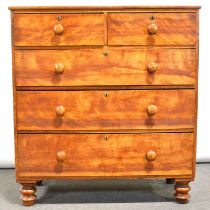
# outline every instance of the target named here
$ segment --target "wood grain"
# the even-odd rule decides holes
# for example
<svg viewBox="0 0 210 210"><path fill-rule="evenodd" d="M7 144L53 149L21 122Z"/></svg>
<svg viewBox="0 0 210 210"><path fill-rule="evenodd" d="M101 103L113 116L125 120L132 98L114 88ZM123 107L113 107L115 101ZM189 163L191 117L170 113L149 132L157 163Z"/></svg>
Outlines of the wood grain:
<svg viewBox="0 0 210 210"><path fill-rule="evenodd" d="M163 129L194 128L194 122L195 94L194 90L130 90L114 91L108 91L108 97L105 95L107 91L17 91L17 129L20 130L103 130L134 129ZM148 116L147 109L149 105L153 105L157 106L158 110L157 114L152 117ZM65 109L65 113L63 117L58 117L56 113L56 108L62 105Z"/></svg>
<svg viewBox="0 0 210 210"><path fill-rule="evenodd" d="M136 13L134 14L125 13L121 14L108 14L108 44L111 45L196 45L196 13L167 13L169 14L161 13ZM158 29L157 34L153 35L149 35L147 31L147 26L152 23L156 23L158 25ZM156 18L153 20L149 20L152 15Z"/></svg>
<svg viewBox="0 0 210 210"><path fill-rule="evenodd" d="M189 192L191 188L189 185L190 181L176 181L175 188L174 186L175 191L176 191L174 195L178 203L184 204L189 202L189 198L190 198Z"/></svg>
<svg viewBox="0 0 210 210"><path fill-rule="evenodd" d="M56 176L58 177L63 176L99 176L103 177L110 176L135 176L147 175L148 177L158 175L190 175L192 171L193 139L193 134L182 133L176 134L165 134L106 134L106 137L102 134L74 134L70 135L60 134L45 134L35 135L22 134L18 135L18 157L19 177L29 176L40 176L45 177ZM156 151L157 156L154 161L148 161L146 158L146 154L148 150L152 150ZM64 151L66 155L66 159L63 163L58 162L56 156L59 151Z"/></svg>
<svg viewBox="0 0 210 210"><path fill-rule="evenodd" d="M11 7L13 64L14 117L15 131L16 171L16 180L23 186L21 192L24 205L32 205L35 200L35 186L38 180L53 179L99 179L164 178L177 180L175 188L177 201L184 203L189 199L189 183L195 176L197 120L198 74L198 50L199 46L198 19L198 12L199 6L136 6L104 7L43 7ZM60 15L62 20L56 20Z"/></svg>
<svg viewBox="0 0 210 210"><path fill-rule="evenodd" d="M35 202L37 197L35 193L36 193L37 189L34 183L21 183L20 194L21 192L21 199L24 206L32 206Z"/></svg>
<svg viewBox="0 0 210 210"><path fill-rule="evenodd" d="M201 8L201 6L196 5L186 6L182 5L170 6L169 5L165 6L161 5L157 6L150 5L152 6L146 6L140 5L138 6L10 6L9 9L12 10L16 10L18 11L25 10L25 12L32 10L34 10L38 12L40 12L43 10L49 10L47 11L54 10L68 10L73 11L80 10L84 10L85 12L93 10L116 10L118 11L123 10L125 11L130 9L137 10L135 9L152 10L156 9L159 10L166 10L170 11L171 9L174 10L174 9L181 10L183 9L187 11L188 10L196 10Z"/></svg>
<svg viewBox="0 0 210 210"><path fill-rule="evenodd" d="M194 157L193 164L193 180L195 176L196 166L196 158L197 142L197 123L198 119L197 121L198 115L198 79L199 63L199 9L196 13L197 16L196 17L197 36L197 41L198 39L196 47L196 69L197 69L196 73L195 92L196 96L195 107L195 117L196 115L195 119L194 124L195 122L194 131L194 152L193 159Z"/></svg>
<svg viewBox="0 0 210 210"><path fill-rule="evenodd" d="M29 15L25 14L14 14L14 46L51 46L74 45L104 45L104 14L59 14L63 19L59 21L56 19L58 15L56 14L33 14ZM62 35L54 35L54 25L60 24L64 27L64 31Z"/></svg>
<svg viewBox="0 0 210 210"><path fill-rule="evenodd" d="M66 50L15 50L15 57L16 86L84 86L121 85L194 85L195 81L195 49L166 49L162 48L154 49L144 49L132 47L120 48L112 48L112 47L105 50L109 53L108 56L104 56L104 49L83 49L85 48ZM157 71L153 73L149 73L147 67L152 62L158 65ZM62 63L64 67L64 71L59 74L55 72L55 65L58 63Z"/></svg>

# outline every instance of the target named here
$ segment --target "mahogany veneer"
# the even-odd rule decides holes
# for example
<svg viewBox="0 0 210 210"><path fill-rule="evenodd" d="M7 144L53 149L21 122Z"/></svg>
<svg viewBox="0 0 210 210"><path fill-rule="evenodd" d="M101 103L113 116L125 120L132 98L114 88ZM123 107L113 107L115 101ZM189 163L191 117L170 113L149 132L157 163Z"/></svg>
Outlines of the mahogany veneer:
<svg viewBox="0 0 210 210"><path fill-rule="evenodd" d="M110 56L103 56L104 48L100 47L95 49L84 48L80 49L59 50L16 50L15 53L16 84L18 87L33 86L84 86L93 85L97 86L108 85L114 85L118 86L123 85L180 85L195 86L196 51L195 49L159 48L153 48L125 47L110 47L107 50Z"/></svg>
<svg viewBox="0 0 210 210"><path fill-rule="evenodd" d="M197 27L195 23L197 17L196 13L160 13L155 14L151 12L145 13L136 13L132 14L128 13L118 14L112 14L108 15L108 43L111 45L195 45L196 43ZM148 36L148 30L152 30L152 27L157 27L157 33L152 34ZM154 19L150 18L154 15ZM148 28L149 25L151 28Z"/></svg>
<svg viewBox="0 0 210 210"><path fill-rule="evenodd" d="M23 14L15 14L14 23L14 46L40 46L63 45L104 45L104 14L61 14L62 18L59 22L57 14L29 14L31 15ZM57 27L62 25L63 31ZM58 34L55 33L56 30L60 30Z"/></svg>
<svg viewBox="0 0 210 210"><path fill-rule="evenodd" d="M192 175L192 165L191 161L193 156L193 133L160 133L152 135L148 134L18 134L19 141L18 148L18 162L19 174L21 177L34 176L44 177L49 175L57 178L64 177L69 177L73 178L82 177L86 177L94 175L100 177L115 177L120 176L124 177L129 176L134 177L152 175L159 175L170 176L183 174L187 176ZM156 155L155 160L148 161L147 156L150 150L154 150ZM60 152L63 152L64 160L58 161ZM36 148L42 148L39 150Z"/></svg>
<svg viewBox="0 0 210 210"><path fill-rule="evenodd" d="M35 130L103 130L142 129L146 129L150 130L155 129L194 129L195 105L192 101L195 101L195 92L192 90L111 90L107 91L97 90L92 90L88 91L25 91L17 92L16 96L17 106L17 130ZM149 113L154 105L157 108L156 113ZM63 108L62 114L58 113L57 114L59 106Z"/></svg>
<svg viewBox="0 0 210 210"><path fill-rule="evenodd" d="M198 7L177 6L167 7L140 7L11 7L12 27L13 71L16 169L16 181L22 185L20 191L23 205L28 206L33 205L36 199L36 185L40 185L44 179L103 179L164 178L169 185L175 183L175 198L180 203L186 203L189 198L189 183L194 180L195 173L197 120L198 68Z"/></svg>

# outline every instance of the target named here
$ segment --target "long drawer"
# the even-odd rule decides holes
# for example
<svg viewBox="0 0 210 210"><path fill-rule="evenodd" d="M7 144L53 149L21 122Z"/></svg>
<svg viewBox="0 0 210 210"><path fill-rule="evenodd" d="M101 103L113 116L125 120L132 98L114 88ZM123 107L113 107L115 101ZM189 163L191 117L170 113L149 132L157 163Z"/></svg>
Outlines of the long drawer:
<svg viewBox="0 0 210 210"><path fill-rule="evenodd" d="M170 49L164 48L154 49L128 48L114 48L112 47L107 49L90 49L54 50L15 50L15 62L16 84L18 86L88 86L117 85L195 85L195 49ZM104 56L104 52L108 52L108 56Z"/></svg>
<svg viewBox="0 0 210 210"><path fill-rule="evenodd" d="M27 176L40 176L45 177L57 176L55 178L69 176L76 177L101 176L105 177L110 176L153 176L168 175L166 176L179 175L186 176L192 174L193 142L193 134L185 133L161 133L157 134L18 134L17 154L18 176L22 177Z"/></svg>
<svg viewBox="0 0 210 210"><path fill-rule="evenodd" d="M60 46L83 45L104 45L104 19L104 14L29 14L14 14L14 46Z"/></svg>
<svg viewBox="0 0 210 210"><path fill-rule="evenodd" d="M17 129L21 130L103 130L138 129L194 129L195 107L195 90L121 90L97 91L93 91L18 91L16 95L17 105Z"/></svg>
<svg viewBox="0 0 210 210"><path fill-rule="evenodd" d="M195 45L197 36L197 27L196 25L197 17L196 13L157 13L136 13L108 14L108 44L111 45Z"/></svg>

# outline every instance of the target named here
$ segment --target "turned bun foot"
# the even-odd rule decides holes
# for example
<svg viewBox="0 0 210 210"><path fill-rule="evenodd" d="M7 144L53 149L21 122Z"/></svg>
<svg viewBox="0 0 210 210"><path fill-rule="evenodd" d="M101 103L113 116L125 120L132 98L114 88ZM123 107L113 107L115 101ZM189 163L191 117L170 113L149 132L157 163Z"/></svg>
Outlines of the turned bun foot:
<svg viewBox="0 0 210 210"><path fill-rule="evenodd" d="M37 180L36 183L37 186L41 186L42 184L42 180Z"/></svg>
<svg viewBox="0 0 210 210"><path fill-rule="evenodd" d="M30 206L34 205L35 201L36 200L26 201L22 200L22 205L25 206Z"/></svg>
<svg viewBox="0 0 210 210"><path fill-rule="evenodd" d="M36 188L35 184L23 183L25 184L21 184L20 193L21 193L21 197L20 197L24 206L31 206L35 203L37 196L35 195L36 189Z"/></svg>
<svg viewBox="0 0 210 210"><path fill-rule="evenodd" d="M174 184L175 183L175 179L173 178L166 178L166 184Z"/></svg>
<svg viewBox="0 0 210 210"><path fill-rule="evenodd" d="M177 202L183 204L188 203L190 196L188 192L189 192L191 188L190 189L189 182L191 181L177 181L174 188L176 192L174 195L176 198Z"/></svg>

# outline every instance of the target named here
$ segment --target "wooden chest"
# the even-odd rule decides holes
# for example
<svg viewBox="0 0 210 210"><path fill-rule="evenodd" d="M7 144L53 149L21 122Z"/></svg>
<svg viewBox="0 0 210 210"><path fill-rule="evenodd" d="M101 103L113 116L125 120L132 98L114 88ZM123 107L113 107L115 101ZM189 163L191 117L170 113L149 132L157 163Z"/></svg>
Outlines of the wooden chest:
<svg viewBox="0 0 210 210"><path fill-rule="evenodd" d="M175 183L175 196L178 202L187 203L189 196L189 182L194 180L195 174L196 144L198 75L198 7L141 7L11 7L13 63L14 109L15 135L16 173L17 182L21 184L22 201L24 205L32 205L36 199L36 185L43 180L50 179L114 179L165 178L167 183Z"/></svg>

